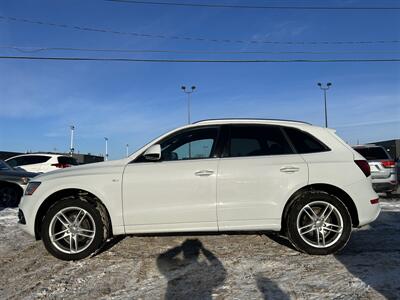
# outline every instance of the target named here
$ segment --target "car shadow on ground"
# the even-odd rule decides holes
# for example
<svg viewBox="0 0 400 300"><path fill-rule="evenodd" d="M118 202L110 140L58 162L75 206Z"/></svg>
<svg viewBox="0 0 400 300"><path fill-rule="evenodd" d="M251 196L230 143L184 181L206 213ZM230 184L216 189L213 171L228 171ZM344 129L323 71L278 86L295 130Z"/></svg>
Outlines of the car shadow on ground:
<svg viewBox="0 0 400 300"><path fill-rule="evenodd" d="M213 291L223 284L227 276L227 272L222 263L212 252L204 247L200 240L196 239L186 239L183 243L160 254L157 259L157 266L161 274L163 274L167 281L167 289L165 293L165 299L213 299ZM289 297L280 289L276 283L258 274L255 279L255 285L263 296L263 299L289 299Z"/></svg>
<svg viewBox="0 0 400 300"><path fill-rule="evenodd" d="M224 282L227 273L221 261L210 251L203 246L199 239L187 239L180 245L170 249L165 252L160 254L157 259L157 266L160 272L167 280L167 289L165 295L165 299L212 299L212 293L214 289L220 286Z"/></svg>
<svg viewBox="0 0 400 300"><path fill-rule="evenodd" d="M121 235L117 235L119 236L115 236L107 240L99 249L99 250L94 253L93 257L97 256L109 250L122 241L127 236Z"/></svg>
<svg viewBox="0 0 400 300"><path fill-rule="evenodd" d="M271 299L288 300L290 299L289 295L288 295L282 290L279 287L276 283L265 277L264 277L261 274L257 275L256 280L257 287L265 300Z"/></svg>
<svg viewBox="0 0 400 300"><path fill-rule="evenodd" d="M340 253L335 255L335 258L343 264L349 272L388 299L398 299L400 292L400 280L398 280L400 273L400 212L394 212L382 211L378 219L365 229L354 231L348 245Z"/></svg>

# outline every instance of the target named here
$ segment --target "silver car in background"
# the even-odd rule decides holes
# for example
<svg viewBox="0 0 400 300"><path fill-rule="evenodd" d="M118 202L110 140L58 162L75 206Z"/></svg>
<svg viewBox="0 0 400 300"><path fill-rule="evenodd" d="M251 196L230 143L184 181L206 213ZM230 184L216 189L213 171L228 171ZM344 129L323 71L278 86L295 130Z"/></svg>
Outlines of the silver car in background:
<svg viewBox="0 0 400 300"><path fill-rule="evenodd" d="M382 146L374 145L362 145L354 146L353 148L364 157L365 157L369 164L370 165L372 182L373 187L376 192L384 192L388 193L395 192L398 186L396 164L396 162Z"/></svg>

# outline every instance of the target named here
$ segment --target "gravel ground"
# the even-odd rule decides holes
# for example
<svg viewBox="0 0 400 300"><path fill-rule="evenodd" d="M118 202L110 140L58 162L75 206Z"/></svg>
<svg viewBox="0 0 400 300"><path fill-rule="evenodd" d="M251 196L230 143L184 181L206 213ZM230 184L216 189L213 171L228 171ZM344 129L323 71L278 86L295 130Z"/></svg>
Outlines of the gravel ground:
<svg viewBox="0 0 400 300"><path fill-rule="evenodd" d="M286 240L273 235L257 234L247 234L176 236L130 236L111 243L109 247L95 257L76 262L65 262L55 259L47 253L40 241L36 242L17 227L16 209L0 209L0 299L166 299L385 299L400 299L400 199L381 199L382 212L377 221L366 227L354 231L348 246L340 254L325 256L311 256L299 253L291 248Z"/></svg>

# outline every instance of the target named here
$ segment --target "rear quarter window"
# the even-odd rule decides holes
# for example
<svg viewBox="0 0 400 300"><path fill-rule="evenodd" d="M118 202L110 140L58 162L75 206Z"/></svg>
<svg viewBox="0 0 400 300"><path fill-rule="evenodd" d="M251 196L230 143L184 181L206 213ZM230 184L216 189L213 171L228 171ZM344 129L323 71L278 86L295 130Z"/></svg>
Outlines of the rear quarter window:
<svg viewBox="0 0 400 300"><path fill-rule="evenodd" d="M330 151L330 149L315 137L308 133L295 128L284 127L284 131L285 131L289 139L299 155L300 154L314 153L321 152Z"/></svg>

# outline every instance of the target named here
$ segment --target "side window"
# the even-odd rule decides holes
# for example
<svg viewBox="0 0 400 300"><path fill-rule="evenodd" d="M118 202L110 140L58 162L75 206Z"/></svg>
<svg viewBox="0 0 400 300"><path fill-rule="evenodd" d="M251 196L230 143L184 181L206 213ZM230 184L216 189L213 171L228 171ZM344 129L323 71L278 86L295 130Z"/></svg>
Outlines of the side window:
<svg viewBox="0 0 400 300"><path fill-rule="evenodd" d="M330 149L310 134L294 128L286 127L284 129L290 140L298 153L303 154L329 151Z"/></svg>
<svg viewBox="0 0 400 300"><path fill-rule="evenodd" d="M161 142L162 155L162 160L164 161L181 160L210 158L212 154L214 146L216 142L218 134L218 127L211 127L209 128L205 128L190 130L176 135L166 140Z"/></svg>
<svg viewBox="0 0 400 300"><path fill-rule="evenodd" d="M233 157L250 156L273 155L292 154L293 152L291 148L279 127L273 126L244 125L244 126L235 125L231 127L230 138L228 142L227 149L225 152L226 156Z"/></svg>
<svg viewBox="0 0 400 300"><path fill-rule="evenodd" d="M24 165L35 164L43 163L49 160L51 158L48 156L36 155L33 155L29 156L22 157L24 158L23 163Z"/></svg>

